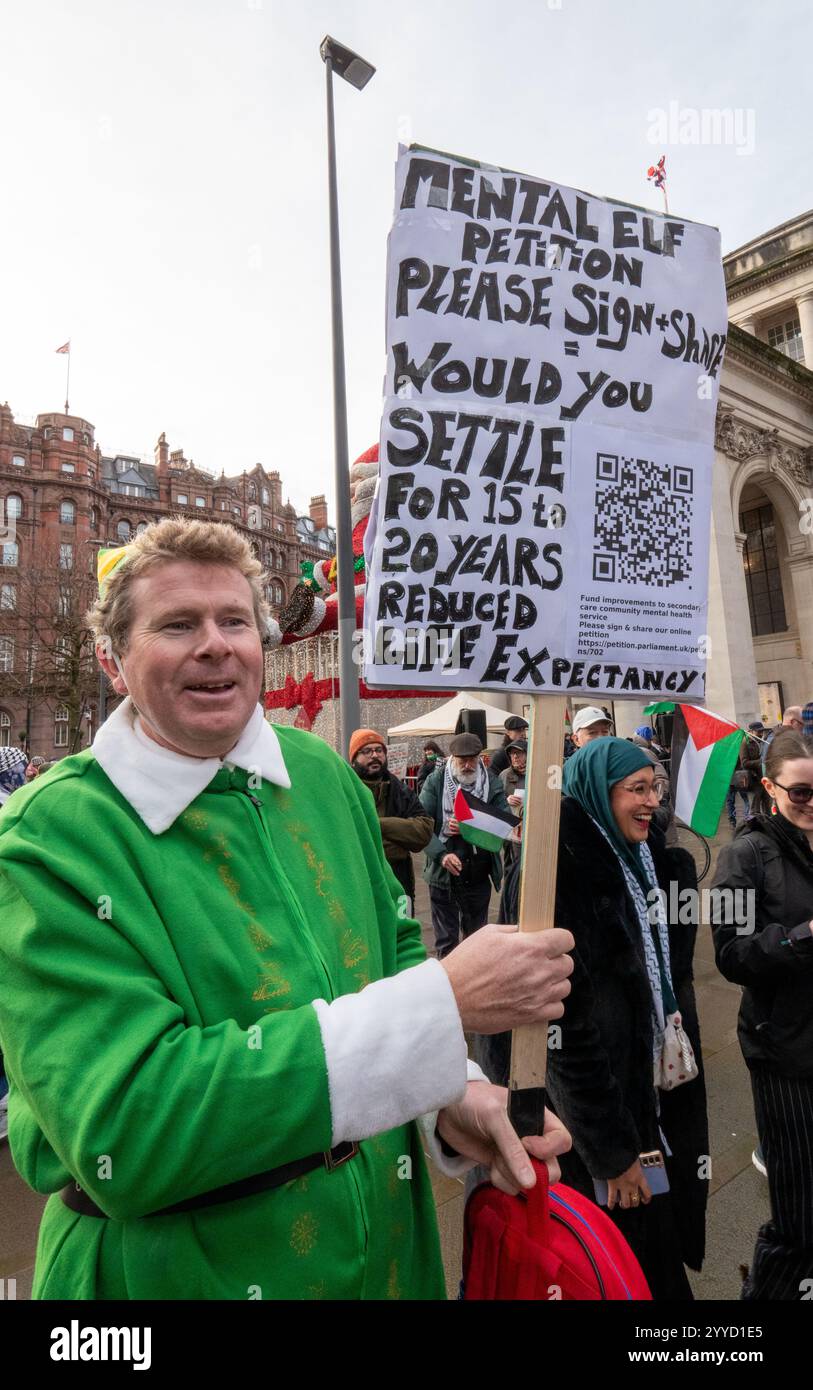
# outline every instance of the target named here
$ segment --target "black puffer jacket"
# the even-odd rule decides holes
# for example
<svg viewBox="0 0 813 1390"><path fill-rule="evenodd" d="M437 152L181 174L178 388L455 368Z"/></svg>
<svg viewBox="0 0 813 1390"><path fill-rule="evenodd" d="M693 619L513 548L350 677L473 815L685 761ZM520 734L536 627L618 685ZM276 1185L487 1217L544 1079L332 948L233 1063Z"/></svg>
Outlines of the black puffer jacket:
<svg viewBox="0 0 813 1390"><path fill-rule="evenodd" d="M547 1083L551 1102L573 1136L573 1150L560 1161L564 1181L593 1197L593 1178L618 1177L644 1151L662 1148L653 1079L651 997L639 926L616 855L579 804L567 796L562 800L555 923L573 932L576 945L572 990L565 1007L560 1048L549 1048ZM650 1208L613 1214L638 1255L652 1284L662 1286L659 1296L667 1298L676 1256L697 1269L703 1262L709 1144L704 1083L692 970L696 926L669 921L671 972L678 1005L700 1069L700 1077L660 1096L660 1123L672 1151L669 1167L671 1199L656 1199ZM661 833L652 828L649 843L660 886L677 905L681 891L696 888L695 866L687 851L666 848ZM500 1039L483 1039L477 1050L486 1070L504 1084L508 1069L508 1034ZM506 883L510 900L513 882Z"/></svg>
<svg viewBox="0 0 813 1390"><path fill-rule="evenodd" d="M813 936L808 925L813 917L813 856L805 835L779 814L756 817L741 827L734 840L721 851L713 885L714 889L728 889L732 896L713 898L711 914L717 966L727 979L744 986L737 1031L745 1060L749 1066L764 1064L787 1076L813 1080ZM749 922L747 892L752 894L753 917Z"/></svg>

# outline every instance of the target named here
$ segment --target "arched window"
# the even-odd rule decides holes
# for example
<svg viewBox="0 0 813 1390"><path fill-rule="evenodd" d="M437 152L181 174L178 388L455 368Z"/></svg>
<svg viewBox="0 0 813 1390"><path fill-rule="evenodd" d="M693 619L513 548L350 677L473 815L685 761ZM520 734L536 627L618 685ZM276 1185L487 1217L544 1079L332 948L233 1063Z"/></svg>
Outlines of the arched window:
<svg viewBox="0 0 813 1390"><path fill-rule="evenodd" d="M122 543L126 543L131 539L132 529L130 521L126 519L122 519L118 524L116 530L117 537Z"/></svg>
<svg viewBox="0 0 813 1390"><path fill-rule="evenodd" d="M743 553L743 560L752 632L754 636L787 631L787 625L773 508L768 502L745 507L740 516L740 528L746 538Z"/></svg>
<svg viewBox="0 0 813 1390"><path fill-rule="evenodd" d="M0 747L10 747L10 742L11 718L5 710L0 710Z"/></svg>
<svg viewBox="0 0 813 1390"><path fill-rule="evenodd" d="M147 528L149 523L143 520L138 523L136 530L136 534L139 535L143 533Z"/></svg>
<svg viewBox="0 0 813 1390"><path fill-rule="evenodd" d="M0 640L0 673L12 673L14 664L14 639L7 637L2 637Z"/></svg>
<svg viewBox="0 0 813 1390"><path fill-rule="evenodd" d="M22 515L22 498L19 494L13 493L8 495L6 502L6 517L9 519L19 519Z"/></svg>
<svg viewBox="0 0 813 1390"><path fill-rule="evenodd" d="M60 505L60 524L75 524L76 514L76 510L75 503L70 500L63 500Z"/></svg>
<svg viewBox="0 0 813 1390"><path fill-rule="evenodd" d="M63 705L56 708L54 719L54 747L68 747L69 713L67 707Z"/></svg>
<svg viewBox="0 0 813 1390"><path fill-rule="evenodd" d="M94 504L90 509L90 531L97 534L99 527L99 512L97 507Z"/></svg>

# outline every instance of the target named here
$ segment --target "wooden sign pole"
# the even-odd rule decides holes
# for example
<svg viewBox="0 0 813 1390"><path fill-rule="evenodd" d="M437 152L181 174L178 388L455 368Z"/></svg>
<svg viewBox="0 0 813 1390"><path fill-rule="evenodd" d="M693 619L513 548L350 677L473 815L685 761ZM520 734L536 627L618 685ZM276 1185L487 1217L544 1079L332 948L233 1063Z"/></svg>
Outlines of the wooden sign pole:
<svg viewBox="0 0 813 1390"><path fill-rule="evenodd" d="M540 931L554 926L554 918L561 794L561 775L564 753L566 698L561 696L533 697L522 843L522 875L519 917L519 931ZM513 1032L509 1085L509 1116L520 1137L542 1133L544 1112L547 1039L547 1025L524 1025Z"/></svg>

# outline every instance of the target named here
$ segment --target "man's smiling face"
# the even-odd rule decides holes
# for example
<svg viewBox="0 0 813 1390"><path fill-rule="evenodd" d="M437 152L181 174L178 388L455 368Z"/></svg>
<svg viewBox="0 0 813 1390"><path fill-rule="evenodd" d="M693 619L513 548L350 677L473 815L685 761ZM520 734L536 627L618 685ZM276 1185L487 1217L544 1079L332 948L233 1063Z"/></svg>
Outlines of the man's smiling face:
<svg viewBox="0 0 813 1390"><path fill-rule="evenodd" d="M133 581L133 616L126 649L119 657L125 680L105 661L117 693L129 693L140 714L144 731L158 743L175 751L198 757L224 756L236 744L259 699L263 674L263 651L255 620L251 587L243 575L233 567L187 561L168 561Z"/></svg>

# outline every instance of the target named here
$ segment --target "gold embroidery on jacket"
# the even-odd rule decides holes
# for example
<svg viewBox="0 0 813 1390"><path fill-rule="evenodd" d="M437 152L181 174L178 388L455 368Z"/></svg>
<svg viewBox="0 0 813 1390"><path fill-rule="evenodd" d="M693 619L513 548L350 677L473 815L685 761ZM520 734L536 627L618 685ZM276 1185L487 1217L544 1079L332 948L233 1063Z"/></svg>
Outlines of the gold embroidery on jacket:
<svg viewBox="0 0 813 1390"><path fill-rule="evenodd" d="M294 1221L290 1238L290 1245L297 1255L302 1256L308 1255L317 1242L318 1226L317 1220L313 1213L307 1212L301 1215Z"/></svg>

